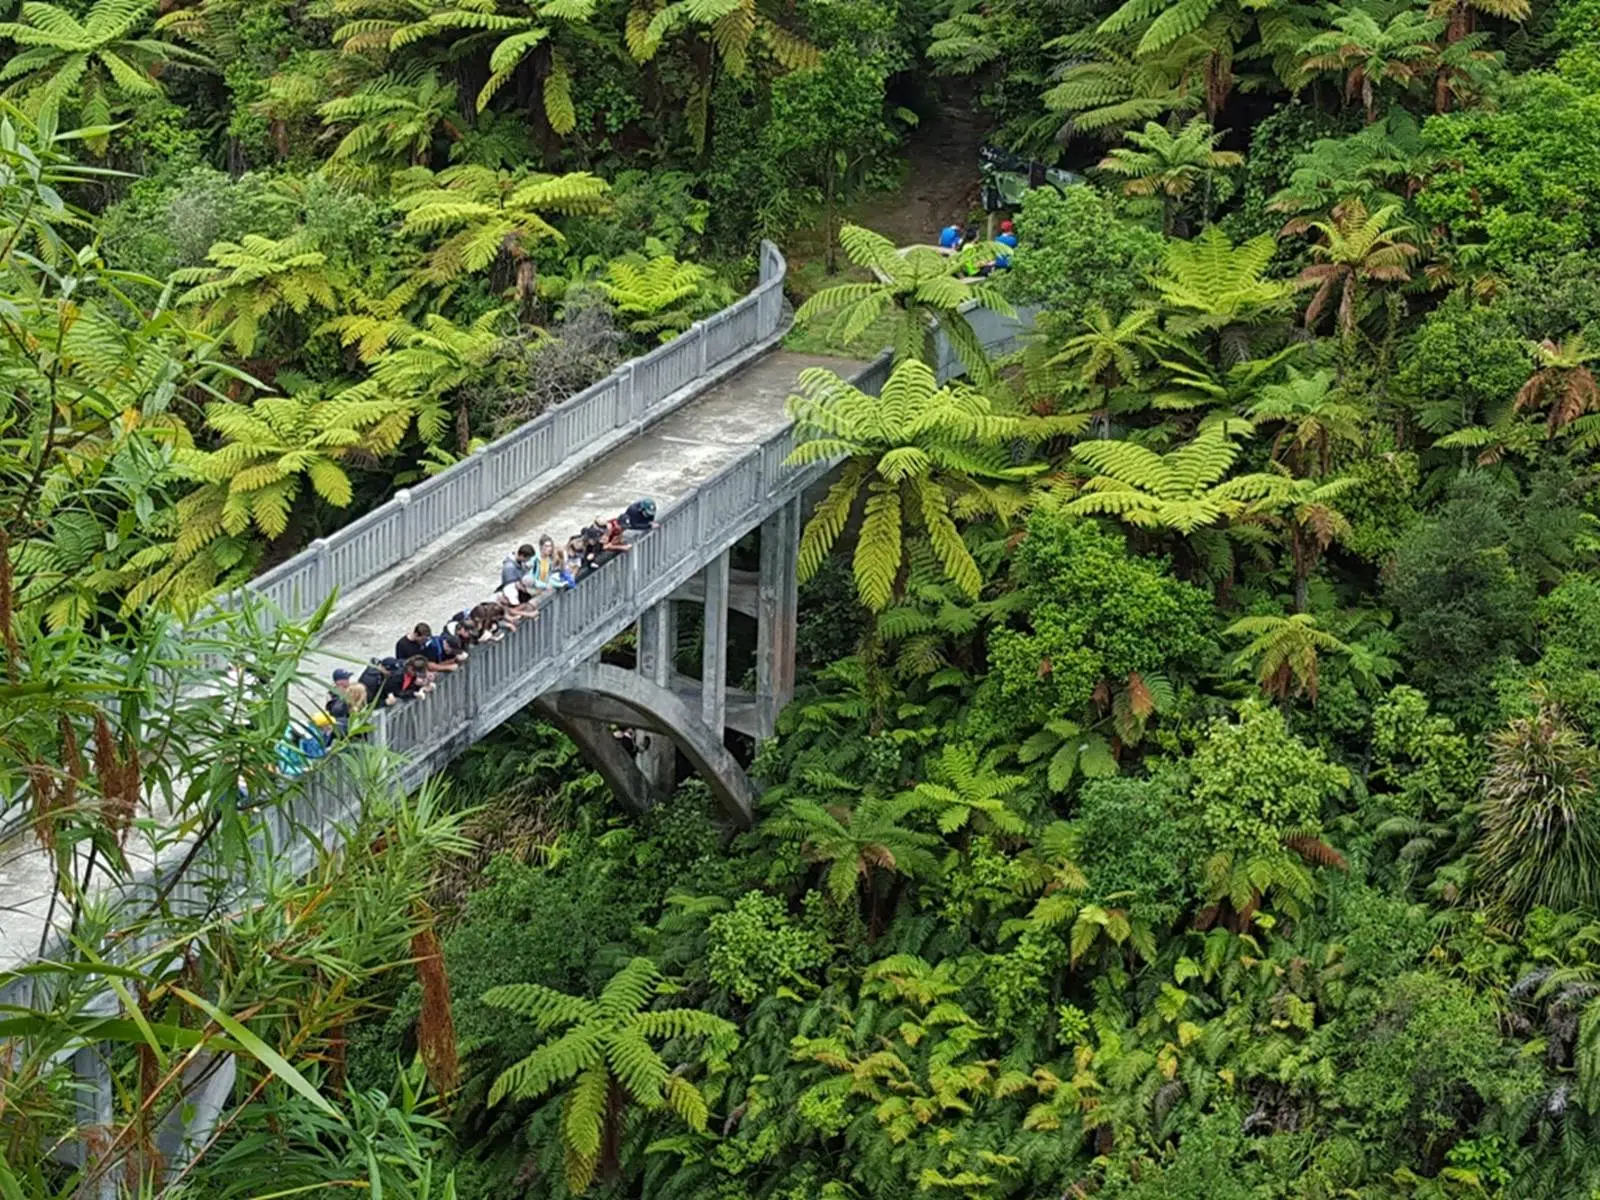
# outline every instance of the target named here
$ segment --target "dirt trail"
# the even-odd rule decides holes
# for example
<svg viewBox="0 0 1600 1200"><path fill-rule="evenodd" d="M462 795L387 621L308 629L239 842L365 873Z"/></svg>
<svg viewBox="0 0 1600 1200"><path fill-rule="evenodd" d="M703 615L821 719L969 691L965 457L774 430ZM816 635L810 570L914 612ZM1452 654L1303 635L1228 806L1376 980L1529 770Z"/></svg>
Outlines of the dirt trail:
<svg viewBox="0 0 1600 1200"><path fill-rule="evenodd" d="M934 242L943 226L963 220L979 204L978 152L985 133L985 123L965 109L946 105L923 121L907 141L907 177L897 196L878 195L862 206L864 211L851 214L901 245Z"/></svg>

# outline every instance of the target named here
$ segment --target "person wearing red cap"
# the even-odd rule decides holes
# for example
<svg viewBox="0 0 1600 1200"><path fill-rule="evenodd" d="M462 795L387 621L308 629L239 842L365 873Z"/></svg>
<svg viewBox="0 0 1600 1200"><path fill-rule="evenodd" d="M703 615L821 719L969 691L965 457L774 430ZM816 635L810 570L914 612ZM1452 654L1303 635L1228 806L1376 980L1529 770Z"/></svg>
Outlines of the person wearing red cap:
<svg viewBox="0 0 1600 1200"><path fill-rule="evenodd" d="M1018 245L1013 223L1009 218L1001 221L996 242L1010 249L1015 249ZM996 269L1004 269L1010 266L1010 253L1002 252L997 254L995 264Z"/></svg>

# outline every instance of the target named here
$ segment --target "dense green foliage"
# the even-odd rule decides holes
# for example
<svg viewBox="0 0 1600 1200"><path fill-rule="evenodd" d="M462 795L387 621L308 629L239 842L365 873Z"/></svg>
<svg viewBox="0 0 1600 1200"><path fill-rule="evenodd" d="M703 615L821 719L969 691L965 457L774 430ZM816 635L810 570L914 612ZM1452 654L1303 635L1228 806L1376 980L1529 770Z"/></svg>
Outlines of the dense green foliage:
<svg viewBox="0 0 1600 1200"><path fill-rule="evenodd" d="M422 1200L588 1195L643 1200L1046 1200L1449 1200L1600 1195L1600 492L1600 282L1600 9L1593 0L1337 3L748 0L196 0L26 0L0 28L0 828L36 848L73 934L28 1007L0 1012L0 1198L375 1195ZM838 462L803 531L800 690L768 742L729 741L762 789L753 828L728 828L694 779L642 818L623 818L570 743L525 715L463 757L446 788L395 796L383 751L353 744L308 779L349 769L362 797L344 854L292 832L307 873L291 877L262 817L293 812L307 778L284 770L280 739L317 626L200 603L690 325L744 288L762 235L820 261L790 278L806 348L893 357L881 396L813 367L790 398L802 462ZM1086 174L1085 184L1027 193L1008 270L973 278L994 242L946 258L931 248L929 180L978 178L940 139L963 125ZM212 1142L169 1163L179 1078L221 1053L238 1063ZM189 871L182 894L111 896L138 872L133 831ZM1002 358L983 352L971 307L1038 310L1034 336ZM83 1110L66 1064L104 1045L112 1110ZM218 910L222 875L249 874L260 903Z"/></svg>

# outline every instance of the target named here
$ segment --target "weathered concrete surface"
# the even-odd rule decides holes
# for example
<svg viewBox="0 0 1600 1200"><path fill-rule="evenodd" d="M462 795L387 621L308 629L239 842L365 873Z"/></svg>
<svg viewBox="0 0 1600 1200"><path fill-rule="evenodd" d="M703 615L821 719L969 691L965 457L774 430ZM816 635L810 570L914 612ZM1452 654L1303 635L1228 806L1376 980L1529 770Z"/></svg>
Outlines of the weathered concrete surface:
<svg viewBox="0 0 1600 1200"><path fill-rule="evenodd" d="M591 663L579 667L566 679L568 689L613 699L642 713L649 714L667 730L704 779L726 814L740 827L748 827L753 819L754 789L742 767L725 748L721 728L715 729L702 722L700 711L685 703L677 694L643 678L639 673L603 664Z"/></svg>
<svg viewBox="0 0 1600 1200"><path fill-rule="evenodd" d="M546 531L562 543L597 516L613 517L635 498L652 497L663 512L688 498L699 486L788 423L784 404L803 368L826 366L848 376L861 366L857 362L778 350L753 364L595 464L572 483L532 503L497 530L463 547L460 553L435 565L392 596L373 604L331 634L307 660L306 668L325 681L340 663L357 670L372 657L393 654L394 641L421 619L438 628L449 615L490 597L497 585L502 558L522 542L535 543Z"/></svg>
<svg viewBox="0 0 1600 1200"><path fill-rule="evenodd" d="M392 654L395 640L422 619L437 627L450 615L488 597L496 587L503 555L524 541L536 543L541 532L563 541L598 515L613 516L637 497L652 496L663 513L689 497L701 484L787 424L785 402L801 369L826 366L848 377L862 365L848 360L776 351L756 361L597 462L570 483L528 504L496 531L488 531L415 576L335 630L303 664L310 677L294 699L307 711L322 703L333 667L343 664L357 670L372 657ZM0 970L32 961L37 951L51 892L48 861L25 834L0 847ZM130 860L149 859L148 849L134 833L127 848Z"/></svg>

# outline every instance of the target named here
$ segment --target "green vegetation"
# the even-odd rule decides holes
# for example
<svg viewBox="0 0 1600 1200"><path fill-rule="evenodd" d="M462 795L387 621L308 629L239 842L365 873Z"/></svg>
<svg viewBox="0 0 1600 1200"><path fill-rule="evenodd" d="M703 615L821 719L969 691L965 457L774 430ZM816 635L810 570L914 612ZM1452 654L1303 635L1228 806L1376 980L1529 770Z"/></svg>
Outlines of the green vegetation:
<svg viewBox="0 0 1600 1200"><path fill-rule="evenodd" d="M0 1017L0 1200L381 1195L417 1200L590 1196L623 1200L1235 1200L1553 1200L1600 1195L1600 492L1600 283L1600 13L1593 0L1358 3L649 0L23 2L0 28L0 829L36 845L71 942L6 986ZM802 462L840 461L803 532L800 687L770 742L729 741L762 788L753 828L729 829L695 779L643 817L625 818L569 742L525 714L416 796L394 794L385 751L358 741L303 774L284 768L291 692L326 611L297 624L204 603L722 307L752 279L758 239L816 245L797 310L807 348L892 353L881 397L812 368L791 400ZM1008 270L967 278L993 243L952 258L908 242L894 184L970 121L1089 180L1026 195ZM178 1083L228 1060L236 1071L204 1146L177 1147ZM357 796L342 853L285 824L309 787ZM1008 357L986 357L969 308L1038 308L1034 337ZM132 830L190 868L183 887L112 897L137 872ZM91 1112L68 1067L102 1049L111 1109ZM225 877L249 877L257 904L222 904ZM940 379L938 328L965 378ZM968 146L939 169L976 182Z"/></svg>

